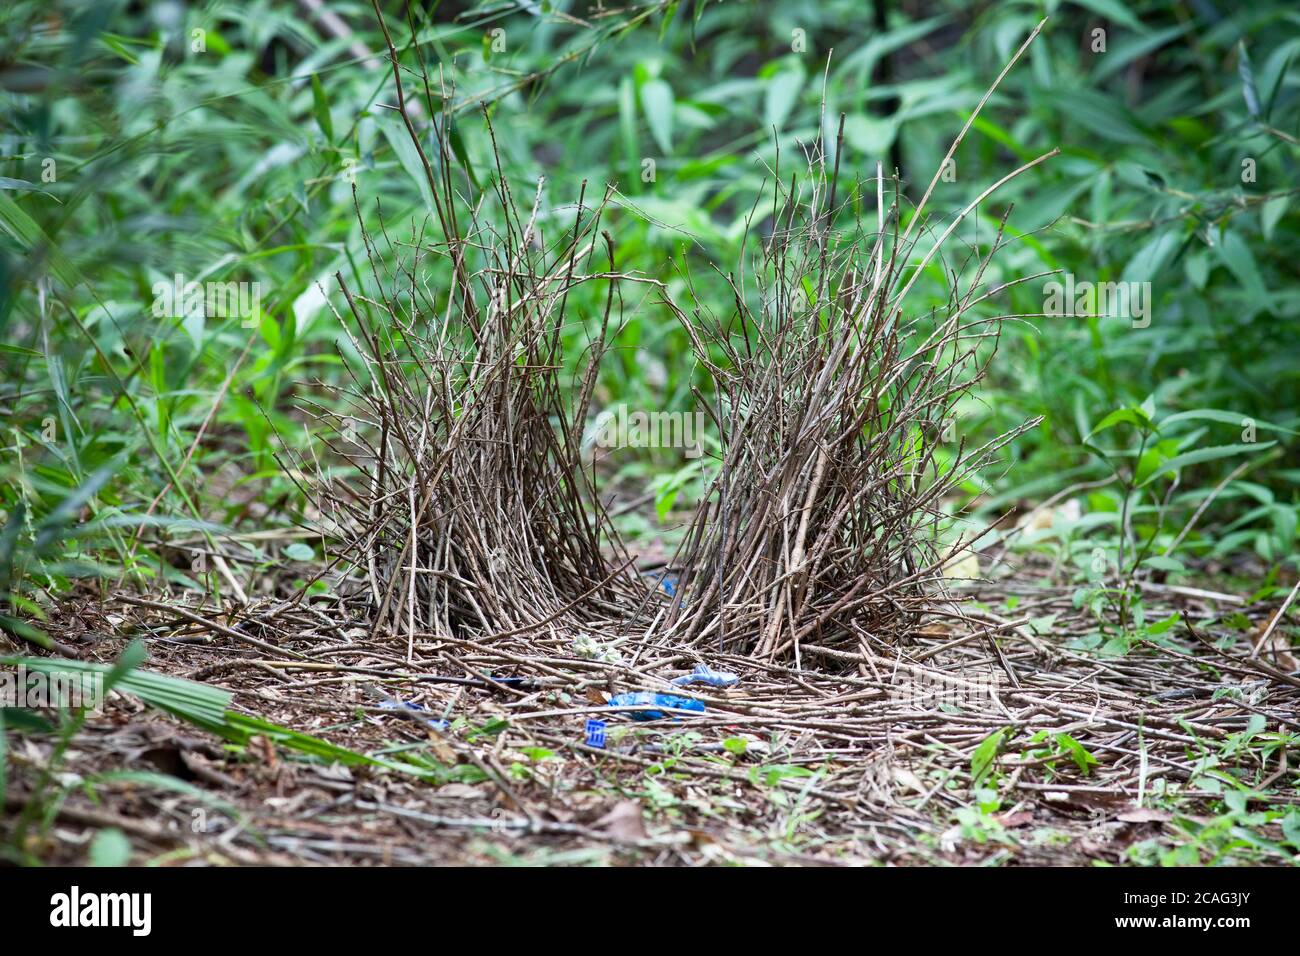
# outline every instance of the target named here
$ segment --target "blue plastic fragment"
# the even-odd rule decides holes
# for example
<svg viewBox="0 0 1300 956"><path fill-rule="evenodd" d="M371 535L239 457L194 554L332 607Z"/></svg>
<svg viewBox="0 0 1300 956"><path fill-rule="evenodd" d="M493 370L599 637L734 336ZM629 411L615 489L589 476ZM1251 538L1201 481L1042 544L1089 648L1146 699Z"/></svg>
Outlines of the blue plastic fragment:
<svg viewBox="0 0 1300 956"><path fill-rule="evenodd" d="M706 710L704 703L693 699L647 692L637 692L616 695L609 700L610 707L628 707L651 706L702 713ZM667 715L661 710L640 710L630 712L630 716L635 720L653 720L664 719Z"/></svg>
<svg viewBox="0 0 1300 956"><path fill-rule="evenodd" d="M417 703L386 699L380 702L379 707L387 709L404 709L419 712L427 712L423 706ZM450 724L447 720L425 719L425 723L432 728L443 731L449 730Z"/></svg>
<svg viewBox="0 0 1300 956"><path fill-rule="evenodd" d="M586 723L586 745L595 748L599 748L603 749L605 745L605 740L606 722L600 720L588 719Z"/></svg>
<svg viewBox="0 0 1300 956"><path fill-rule="evenodd" d="M700 664L696 665L690 674L673 679L671 683L677 686L686 686L693 683L703 683L716 688L724 688L729 687L739 682L740 677L734 673L715 671L706 664Z"/></svg>
<svg viewBox="0 0 1300 956"><path fill-rule="evenodd" d="M643 572L643 578L662 589L665 594L670 597L675 597L680 584L679 574L666 570L654 572Z"/></svg>

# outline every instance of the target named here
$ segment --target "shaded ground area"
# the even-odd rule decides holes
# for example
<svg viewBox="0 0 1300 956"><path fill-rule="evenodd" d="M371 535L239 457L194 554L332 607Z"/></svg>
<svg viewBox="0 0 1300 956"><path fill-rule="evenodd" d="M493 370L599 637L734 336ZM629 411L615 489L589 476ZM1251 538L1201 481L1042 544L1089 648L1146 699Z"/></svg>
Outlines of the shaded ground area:
<svg viewBox="0 0 1300 956"><path fill-rule="evenodd" d="M56 772L52 825L31 849L50 862L84 863L93 833L109 825L127 834L137 863L278 864L604 863L721 864L1286 862L1296 858L1300 826L1293 745L1300 723L1296 662L1281 642L1251 652L1277 606L1252 606L1241 598L1152 585L1145 598L1149 620L1181 615L1176 625L1139 630L1126 655L1092 648L1098 622L1074 606L1073 589L1020 576L963 597L962 618L936 613L895 645L864 638L857 650L804 645L801 669L766 666L738 656L673 653L632 641L542 633L484 640L412 642L375 635L330 604L263 604L238 614L121 604L71 608L60 638L89 658L110 662L135 635L147 638L150 670L230 688L235 708L406 768L328 765L258 737L237 746L117 693L87 723ZM54 745L52 736L11 734L5 837ZM641 690L679 694L704 702L703 715L638 722L605 706L610 694ZM729 689L669 684L700 662L742 678ZM604 747L589 746L587 720L606 722Z"/></svg>

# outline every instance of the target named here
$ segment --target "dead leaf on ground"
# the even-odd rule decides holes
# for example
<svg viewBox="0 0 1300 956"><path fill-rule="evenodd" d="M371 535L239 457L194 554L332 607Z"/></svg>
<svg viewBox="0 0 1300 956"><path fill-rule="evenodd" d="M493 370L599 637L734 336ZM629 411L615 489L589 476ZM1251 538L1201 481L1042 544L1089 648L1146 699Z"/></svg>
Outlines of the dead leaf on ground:
<svg viewBox="0 0 1300 956"><path fill-rule="evenodd" d="M601 829L610 836L616 839L626 841L639 841L647 838L639 802L632 800L624 800L619 802L607 813L595 822L595 827Z"/></svg>
<svg viewBox="0 0 1300 956"><path fill-rule="evenodd" d="M1172 814L1167 811L1151 808L1135 807L1116 814L1116 819L1122 822L1131 823L1166 822L1172 818Z"/></svg>
<svg viewBox="0 0 1300 956"><path fill-rule="evenodd" d="M460 783L449 783L436 790L437 796L446 798L459 799L480 799L485 796L481 790L471 785Z"/></svg>
<svg viewBox="0 0 1300 956"><path fill-rule="evenodd" d="M1007 814L998 815L993 818L1005 828L1015 828L1027 825L1033 821L1034 816L1032 811L1025 810Z"/></svg>

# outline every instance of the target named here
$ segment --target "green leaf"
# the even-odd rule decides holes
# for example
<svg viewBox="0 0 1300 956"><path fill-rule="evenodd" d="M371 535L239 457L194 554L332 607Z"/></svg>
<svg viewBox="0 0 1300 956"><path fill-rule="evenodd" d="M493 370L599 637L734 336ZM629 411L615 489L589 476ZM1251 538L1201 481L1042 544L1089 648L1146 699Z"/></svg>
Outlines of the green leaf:
<svg viewBox="0 0 1300 956"><path fill-rule="evenodd" d="M897 123L891 119L879 119L867 114L855 114L845 118L844 137L849 145L865 154L869 158L880 158L888 151L894 140L897 132Z"/></svg>
<svg viewBox="0 0 1300 956"><path fill-rule="evenodd" d="M642 84L640 90L641 105L655 142L663 154L670 154L672 149L673 117L673 109L674 99L672 90L668 83L661 79L649 79Z"/></svg>
<svg viewBox="0 0 1300 956"><path fill-rule="evenodd" d="M129 864L132 850L129 840L120 830L114 827L108 827L97 832L89 847L89 861L91 866L100 867L122 867Z"/></svg>
<svg viewBox="0 0 1300 956"><path fill-rule="evenodd" d="M17 179L6 177L0 177L0 190L7 189L18 191L28 191L39 192L49 195L45 190L35 184L25 180Z"/></svg>
<svg viewBox="0 0 1300 956"><path fill-rule="evenodd" d="M37 259L46 258L54 275L69 290L85 280L73 264L35 222L9 197L0 190L0 227Z"/></svg>
<svg viewBox="0 0 1300 956"><path fill-rule="evenodd" d="M327 142L333 142L334 134L328 100L323 87L317 74L313 73L311 77L311 87L313 98L313 113L319 127L324 135Z"/></svg>
<svg viewBox="0 0 1300 956"><path fill-rule="evenodd" d="M1129 261L1123 272L1123 282L1154 282L1176 251L1181 240L1177 231L1171 228L1155 236L1142 246Z"/></svg>
<svg viewBox="0 0 1300 956"><path fill-rule="evenodd" d="M90 662L44 658L11 658L0 660L2 664L13 666L24 665L28 671L45 673L104 674L104 692L114 688L137 696L144 702L236 743L245 744L254 736L264 736L276 744L327 761L351 766L364 765L377 766L423 776L424 772L408 765L374 758L256 717L228 710L233 696L229 691L189 680L134 669L144 658L144 646L138 641L132 644L114 667Z"/></svg>
<svg viewBox="0 0 1300 956"><path fill-rule="evenodd" d="M1080 771L1086 775L1090 773L1090 768L1098 764L1098 760L1075 739L1066 733L1058 733L1055 738L1058 746L1073 759Z"/></svg>
<svg viewBox="0 0 1300 956"><path fill-rule="evenodd" d="M1144 559L1141 563L1143 567L1169 572L1182 572L1186 570L1182 562L1170 557L1163 555L1152 555Z"/></svg>
<svg viewBox="0 0 1300 956"><path fill-rule="evenodd" d="M301 542L294 542L287 546L283 550L283 554L291 560L300 561L310 561L314 559L315 553L312 547Z"/></svg>
<svg viewBox="0 0 1300 956"><path fill-rule="evenodd" d="M1209 266L1208 257L1203 249L1188 255L1184 261L1184 269L1188 279L1197 290L1203 290L1207 283L1209 272Z"/></svg>
<svg viewBox="0 0 1300 956"><path fill-rule="evenodd" d="M0 707L0 731L7 727L20 732L35 733L50 733L56 729L52 723L39 713L18 707ZM0 759L3 755L2 748L0 750Z"/></svg>
<svg viewBox="0 0 1300 956"><path fill-rule="evenodd" d="M805 79L802 67L796 68L783 68L767 81L766 86L764 115L765 121L764 131L769 132L775 127L778 131L782 128L797 100Z"/></svg>
<svg viewBox="0 0 1300 956"><path fill-rule="evenodd" d="M453 152L469 178L471 183L476 189L481 187L469 157L468 151L458 125L453 120L449 125L449 134L448 139Z"/></svg>
<svg viewBox="0 0 1300 956"><path fill-rule="evenodd" d="M1243 98L1250 116L1255 119L1260 119L1262 112L1260 99L1251 62L1244 40L1239 40L1238 45L1238 73L1242 83Z"/></svg>
<svg viewBox="0 0 1300 956"><path fill-rule="evenodd" d="M432 211L435 207L428 179L418 150L402 122L390 115L377 117L377 124L392 148L402 167L417 187L427 209Z"/></svg>
<svg viewBox="0 0 1300 956"><path fill-rule="evenodd" d="M1238 429L1244 429L1249 417L1238 412L1216 409L1192 409L1170 415L1160 421L1159 426L1162 431L1173 424L1189 420L1206 420L1231 425ZM1299 434L1296 431L1259 420L1252 420L1256 430L1273 431L1293 435Z"/></svg>
<svg viewBox="0 0 1300 956"><path fill-rule="evenodd" d="M1106 19L1136 31L1144 32L1145 28L1140 21L1130 10L1127 5L1119 0L1071 0L1076 5L1082 7Z"/></svg>
<svg viewBox="0 0 1300 956"><path fill-rule="evenodd" d="M770 787L777 786L782 779L800 778L813 776L813 772L805 767L793 765L780 764L770 766L763 769L763 782Z"/></svg>
<svg viewBox="0 0 1300 956"><path fill-rule="evenodd" d="M1144 35L1127 35L1114 38L1105 54L1094 58L1099 62L1092 74L1094 82L1102 80L1119 72L1131 63L1164 46L1194 28L1191 22L1185 24L1173 26Z"/></svg>
<svg viewBox="0 0 1300 956"><path fill-rule="evenodd" d="M1098 654L1105 657L1121 657L1126 655L1130 648L1128 640L1122 636L1116 636L1106 641L1099 650Z"/></svg>
<svg viewBox="0 0 1300 956"><path fill-rule="evenodd" d="M1164 474L1178 471L1184 467L1228 457L1239 454L1261 451L1276 444L1276 442L1266 442L1215 446L1197 449L1175 456L1158 467L1141 482L1139 486L1145 486Z"/></svg>
<svg viewBox="0 0 1300 956"><path fill-rule="evenodd" d="M1296 849L1300 851L1300 809L1292 808L1282 820L1281 827L1284 838Z"/></svg>
<svg viewBox="0 0 1300 956"><path fill-rule="evenodd" d="M1152 636L1159 636L1166 633L1178 624L1182 619L1180 613L1175 612L1169 616L1148 626L1147 633Z"/></svg>
<svg viewBox="0 0 1300 956"><path fill-rule="evenodd" d="M1084 129L1068 128L1071 138L1086 144L1093 145L1083 131L1088 132L1112 142L1128 144L1142 144L1147 138L1134 115L1115 100L1098 92L1080 89L1054 92L1053 99L1056 110L1071 127L1076 124Z"/></svg>
<svg viewBox="0 0 1300 956"><path fill-rule="evenodd" d="M971 761L972 787L979 786L990 771L996 758L1001 751L1004 740L1010 728L1001 728L983 740L974 751Z"/></svg>
<svg viewBox="0 0 1300 956"><path fill-rule="evenodd" d="M1150 415L1138 405L1114 410L1103 418L1088 434L1084 440L1085 444L1098 434L1120 424L1129 424L1143 432L1151 431L1152 423Z"/></svg>
<svg viewBox="0 0 1300 956"><path fill-rule="evenodd" d="M131 862L131 841L115 826L110 826L98 832L90 843L90 866L125 866Z"/></svg>
<svg viewBox="0 0 1300 956"><path fill-rule="evenodd" d="M1287 210L1290 200L1290 196L1279 196L1262 203L1260 210L1261 230L1265 240L1272 240L1278 223Z"/></svg>
<svg viewBox="0 0 1300 956"><path fill-rule="evenodd" d="M1251 250L1238 233L1234 231L1227 231L1223 235L1218 247L1220 258L1242 286L1257 309L1272 311L1266 292L1266 288Z"/></svg>

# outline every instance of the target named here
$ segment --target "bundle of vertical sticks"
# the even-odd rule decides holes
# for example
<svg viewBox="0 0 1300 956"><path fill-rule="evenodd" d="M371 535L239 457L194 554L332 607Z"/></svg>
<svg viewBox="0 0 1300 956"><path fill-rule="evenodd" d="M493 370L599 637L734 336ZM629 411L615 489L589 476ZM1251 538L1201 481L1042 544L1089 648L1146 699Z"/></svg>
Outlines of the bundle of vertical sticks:
<svg viewBox="0 0 1300 956"><path fill-rule="evenodd" d="M1029 424L975 447L947 432L957 404L980 379L996 348L1002 321L985 269L1004 243L1005 212L979 242L967 238L982 203L1003 184L1053 155L1055 150L1011 172L937 226L926 213L940 171L915 206L904 209L900 182L883 174L849 183L841 172L842 134L804 149L795 175L772 169L770 199L751 210L749 240L737 268L724 274L729 302L681 309L660 280L619 268L615 221L625 205L614 186L593 202L582 192L569 217L544 206L541 182L531 204L520 208L497 155L496 174L480 194L448 142L449 115L432 122L433 158L408 109L397 52L389 45L398 107L428 179L432 216L395 242L386 224L363 229L371 270L367 280L336 278L345 306L337 315L352 341L353 386L317 408L345 470L320 471L311 487L345 573L365 602L373 626L408 640L500 637L532 631L746 654L769 661L801 659L801 644L856 648L898 636L945 596L943 567L963 545L953 492ZM588 435L600 367L624 319L629 288L688 332L696 365L695 395L715 434L706 484L672 562L679 575L671 596L638 573L598 494ZM940 250L956 235L965 242L965 263L954 269ZM924 275L931 284L922 309L912 289ZM875 210L865 224L849 212L849 201ZM935 307L934 276L942 276L948 298ZM948 153L949 162L978 113L977 108ZM564 351L583 348L574 373Z"/></svg>

